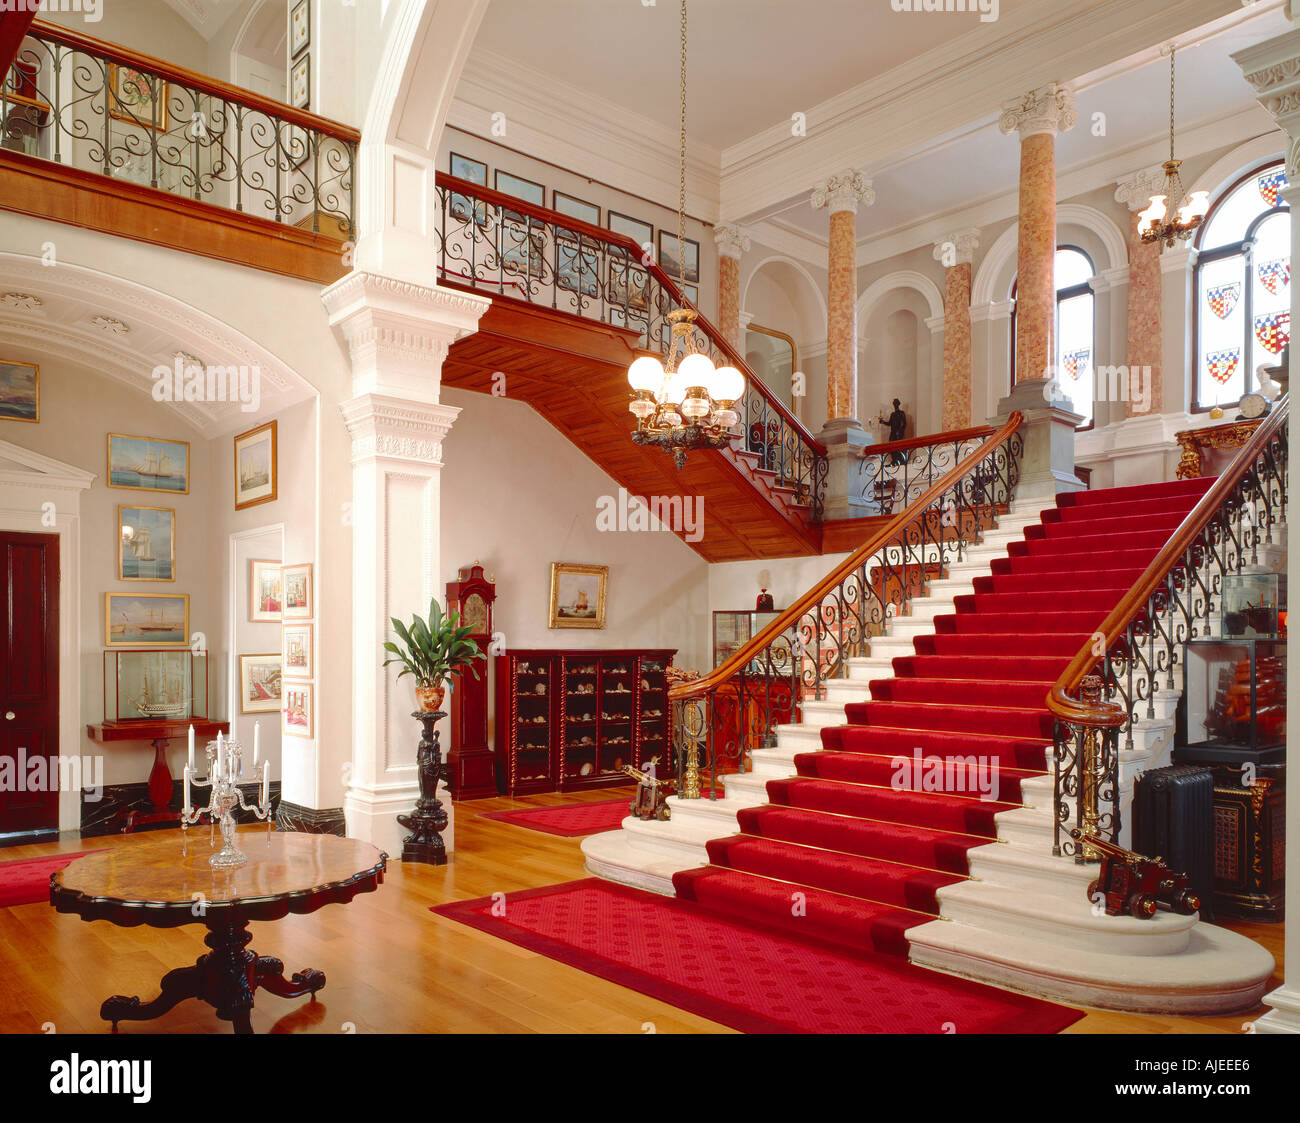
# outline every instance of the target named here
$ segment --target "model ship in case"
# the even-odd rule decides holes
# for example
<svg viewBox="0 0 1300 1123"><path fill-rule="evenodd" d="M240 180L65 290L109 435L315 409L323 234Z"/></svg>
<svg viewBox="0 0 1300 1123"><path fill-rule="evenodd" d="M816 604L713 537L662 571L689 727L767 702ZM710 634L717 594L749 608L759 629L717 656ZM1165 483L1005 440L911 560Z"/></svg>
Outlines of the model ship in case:
<svg viewBox="0 0 1300 1123"><path fill-rule="evenodd" d="M1214 737L1233 744L1251 744L1252 690L1250 658L1242 656L1233 667L1220 668L1218 688L1206 720L1207 729ZM1286 708L1284 671L1280 659L1259 654L1255 661L1254 706L1255 735L1259 743L1268 745L1285 739Z"/></svg>

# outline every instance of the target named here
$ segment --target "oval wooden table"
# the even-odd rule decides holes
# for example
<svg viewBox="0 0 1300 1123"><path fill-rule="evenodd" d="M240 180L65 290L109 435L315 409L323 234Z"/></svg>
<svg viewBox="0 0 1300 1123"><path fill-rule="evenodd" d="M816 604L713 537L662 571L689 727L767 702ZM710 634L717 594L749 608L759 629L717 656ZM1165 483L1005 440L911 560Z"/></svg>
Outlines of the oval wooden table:
<svg viewBox="0 0 1300 1123"><path fill-rule="evenodd" d="M346 903L358 894L375 890L382 882L388 856L367 842L334 836L252 829L238 832L237 844L250 860L238 870L213 870L207 862L212 853L205 830L192 832L186 856L177 831L143 845L119 847L82 858L51 875L50 901L57 911L127 927L144 925L161 929L202 922L209 929L204 941L210 950L191 967L177 968L162 977L160 996L145 1004L137 997L114 995L102 1004L100 1016L116 1025L123 1020L147 1020L161 1015L186 998L198 998L214 1007L219 1018L232 1022L236 1033L251 1033L250 1014L258 987L286 999L315 994L326 984L323 972L306 968L286 980L282 961L247 949L250 922L274 921L287 915L311 913L330 903Z"/></svg>

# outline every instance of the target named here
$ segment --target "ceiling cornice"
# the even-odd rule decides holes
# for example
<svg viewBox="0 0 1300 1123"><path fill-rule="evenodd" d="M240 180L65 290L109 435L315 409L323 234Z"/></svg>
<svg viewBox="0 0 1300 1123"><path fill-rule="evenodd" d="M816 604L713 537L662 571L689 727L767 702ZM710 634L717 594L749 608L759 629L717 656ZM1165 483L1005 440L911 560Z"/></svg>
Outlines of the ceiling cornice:
<svg viewBox="0 0 1300 1123"><path fill-rule="evenodd" d="M675 209L678 192L678 140L677 131L517 60L482 48L474 48L466 63L447 119L450 125L489 139L493 138L493 114L504 113L506 134L498 139L508 146L590 178L619 185L620 189ZM687 211L715 224L719 219L719 185L720 151L691 140L688 132Z"/></svg>
<svg viewBox="0 0 1300 1123"><path fill-rule="evenodd" d="M1069 0L1052 5L1033 5L1003 16L807 110L807 136L796 137L784 122L721 151L720 213L737 222L807 191L814 182L845 166L862 167L873 173L917 149L916 137L942 138L994 117L1004 101L1049 82L1085 75L1240 9L1240 0L1171 0L1140 7L1127 0Z"/></svg>

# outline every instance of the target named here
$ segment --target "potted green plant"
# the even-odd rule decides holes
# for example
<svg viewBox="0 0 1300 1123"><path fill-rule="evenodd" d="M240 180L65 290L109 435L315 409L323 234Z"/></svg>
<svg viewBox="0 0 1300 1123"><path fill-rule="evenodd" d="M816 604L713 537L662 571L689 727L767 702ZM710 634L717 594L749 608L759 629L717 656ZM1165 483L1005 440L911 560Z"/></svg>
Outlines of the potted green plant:
<svg viewBox="0 0 1300 1123"><path fill-rule="evenodd" d="M427 621L416 614L407 626L396 618L390 619L402 646L387 640L383 646L392 655L382 664L401 663L403 668L398 672L398 679L409 673L416 678L416 693L422 713L440 710L444 695L444 682L448 676L462 674L469 669L478 679L479 670L475 662L487 659L474 640L468 638L471 628L461 625L459 614L453 611L444 616L440 603L434 597L431 601Z"/></svg>

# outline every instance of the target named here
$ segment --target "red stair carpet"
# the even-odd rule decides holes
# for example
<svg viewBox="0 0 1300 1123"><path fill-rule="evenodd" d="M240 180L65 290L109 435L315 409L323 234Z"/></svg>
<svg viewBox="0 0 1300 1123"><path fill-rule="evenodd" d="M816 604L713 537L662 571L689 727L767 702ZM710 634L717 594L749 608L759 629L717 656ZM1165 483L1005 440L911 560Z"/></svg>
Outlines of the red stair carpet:
<svg viewBox="0 0 1300 1123"><path fill-rule="evenodd" d="M521 809L479 814L478 818L505 822L531 830L566 837L577 837L618 829L629 812L630 797L613 800Z"/></svg>
<svg viewBox="0 0 1300 1123"><path fill-rule="evenodd" d="M740 833L707 843L710 864L674 875L677 897L739 922L769 926L857 951L907 956L907 930L938 917L937 890L969 877L968 851L996 837L995 814L1021 806L1021 781L1045 774L1053 724L1044 699L1061 671L1152 560L1213 481L1205 479L1065 494L992 565L992 575L976 579L973 593L955 598L955 613L936 617L935 634L914 639L915 655L893 659L894 678L872 683L870 701L846 705L847 724L822 729L823 751L796 756L797 776L767 782L768 804L739 812ZM900 775L899 758L922 764Z"/></svg>
<svg viewBox="0 0 1300 1123"><path fill-rule="evenodd" d="M74 860L101 851L97 849L0 862L0 907L10 907L48 900L50 875L64 867Z"/></svg>
<svg viewBox="0 0 1300 1123"><path fill-rule="evenodd" d="M1083 1017L1080 1011L914 967L899 959L828 946L747 922L737 922L677 900L594 879L507 894L503 908L490 897L433 907L434 912L734 1029L754 1033L1054 1033Z"/></svg>

